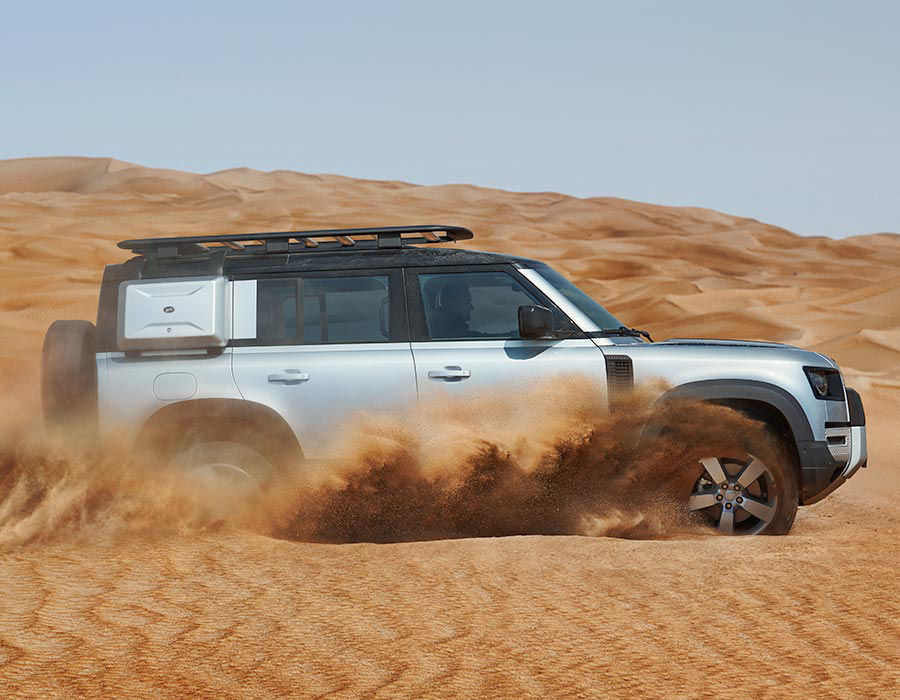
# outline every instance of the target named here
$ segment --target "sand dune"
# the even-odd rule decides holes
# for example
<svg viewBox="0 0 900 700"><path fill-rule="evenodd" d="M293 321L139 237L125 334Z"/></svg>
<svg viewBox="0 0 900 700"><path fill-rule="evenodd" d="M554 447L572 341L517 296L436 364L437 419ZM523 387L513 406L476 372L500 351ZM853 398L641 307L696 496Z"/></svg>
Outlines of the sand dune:
<svg viewBox="0 0 900 700"><path fill-rule="evenodd" d="M49 319L69 315L93 318L95 287L104 263L127 257L114 246L122 238L158 234L185 234L446 221L470 226L478 233L472 247L522 254L552 261L633 325L644 326L658 337L685 333L780 339L809 346L846 346L840 339L869 330L889 330L897 323L900 282L900 235L862 236L840 240L801 237L768 224L696 208L671 208L610 198L579 199L555 193L516 193L459 185L426 187L399 182L365 181L336 176L238 169L203 175L145 168L109 159L59 158L0 162L0 263L2 267L0 317L22 342L38 337ZM896 362L885 361L875 372L881 376L900 379ZM853 352L842 356L838 347L836 358L846 367L868 371L877 363L855 368ZM59 268L65 269L66 294L58 294ZM29 279L26 296L6 292Z"/></svg>
<svg viewBox="0 0 900 700"><path fill-rule="evenodd" d="M0 685L6 696L259 697L282 695L396 697L791 697L893 697L900 682L900 596L897 589L900 453L893 439L900 417L900 235L881 234L844 239L806 238L758 221L692 207L666 207L611 198L580 199L556 193L514 193L465 185L423 186L281 171L266 173L243 168L202 175L146 168L110 159L57 158L0 161L0 365L6 413L26 415L37 406L37 362L43 330L55 318L94 318L101 267L127 257L114 243L136 236L437 222L467 225L477 232L471 247L537 257L556 265L631 325L649 329L654 337L707 336L775 339L835 356L867 402L872 465L829 500L800 511L792 536L737 540L687 535L657 542L583 537L523 537L377 545L300 544L237 531L206 531L112 541L58 541L0 552Z"/></svg>

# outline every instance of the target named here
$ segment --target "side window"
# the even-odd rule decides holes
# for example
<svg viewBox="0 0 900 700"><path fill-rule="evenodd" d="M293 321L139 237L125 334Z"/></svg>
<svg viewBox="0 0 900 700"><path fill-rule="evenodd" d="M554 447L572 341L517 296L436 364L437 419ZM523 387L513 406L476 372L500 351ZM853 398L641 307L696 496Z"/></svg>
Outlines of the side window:
<svg viewBox="0 0 900 700"><path fill-rule="evenodd" d="M390 339L389 278L385 276L309 277L272 280L259 280L257 288L257 342L277 344L304 344L386 342Z"/></svg>
<svg viewBox="0 0 900 700"><path fill-rule="evenodd" d="M515 339L520 337L518 331L518 306L542 303L531 294L510 274L498 271L464 273L418 274L428 331L432 339L457 339L490 338Z"/></svg>
<svg viewBox="0 0 900 700"><path fill-rule="evenodd" d="M390 339L389 316L389 281L387 276L352 276L346 277L307 278L301 280L302 310L302 343L322 343L383 342Z"/></svg>
<svg viewBox="0 0 900 700"><path fill-rule="evenodd" d="M259 342L272 344L292 342L299 342L297 307L297 302L300 280L295 278L272 280L260 280L257 284L257 331L256 336Z"/></svg>

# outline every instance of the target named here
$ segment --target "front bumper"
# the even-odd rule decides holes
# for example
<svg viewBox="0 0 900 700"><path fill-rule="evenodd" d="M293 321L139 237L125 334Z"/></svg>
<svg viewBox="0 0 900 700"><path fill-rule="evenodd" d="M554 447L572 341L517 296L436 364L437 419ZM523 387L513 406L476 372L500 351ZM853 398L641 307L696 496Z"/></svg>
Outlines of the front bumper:
<svg viewBox="0 0 900 700"><path fill-rule="evenodd" d="M841 475L845 479L850 478L859 468L867 466L867 451L866 426L851 426L850 431L851 456L846 467Z"/></svg>
<svg viewBox="0 0 900 700"><path fill-rule="evenodd" d="M807 505L820 501L839 487L861 468L867 466L867 446L865 418L862 402L857 392L848 388L846 392L850 419L849 424L827 427L825 441L798 443L801 471L801 503Z"/></svg>

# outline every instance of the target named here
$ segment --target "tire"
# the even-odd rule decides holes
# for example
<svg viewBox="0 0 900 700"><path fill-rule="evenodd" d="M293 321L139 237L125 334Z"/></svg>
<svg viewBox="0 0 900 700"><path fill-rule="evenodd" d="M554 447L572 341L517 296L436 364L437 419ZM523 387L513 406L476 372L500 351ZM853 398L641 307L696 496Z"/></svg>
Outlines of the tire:
<svg viewBox="0 0 900 700"><path fill-rule="evenodd" d="M206 520L245 521L249 518L261 516L260 507L263 502L263 491L271 484L276 472L275 467L257 451L248 445L225 441L196 442L177 453L173 459L173 466L182 472L190 483L200 515Z"/></svg>
<svg viewBox="0 0 900 700"><path fill-rule="evenodd" d="M95 432L98 424L98 399L96 353L96 328L91 322L79 320L63 320L52 323L45 335L42 352L41 393L45 425L48 430L71 428Z"/></svg>
<svg viewBox="0 0 900 700"><path fill-rule="evenodd" d="M239 471L255 485L255 490L260 491L270 484L276 473L275 467L255 449L247 445L228 441L212 441L192 444L177 454L174 461L176 466L189 471L194 470L222 467L218 470L224 474L231 469L235 477Z"/></svg>
<svg viewBox="0 0 900 700"><path fill-rule="evenodd" d="M701 458L697 467L697 476L688 499L688 508L693 518L716 529L720 534L735 535L783 535L788 533L794 521L798 506L798 482L796 470L782 442L761 431L758 436L754 436L748 449L736 450L725 456L710 456Z"/></svg>

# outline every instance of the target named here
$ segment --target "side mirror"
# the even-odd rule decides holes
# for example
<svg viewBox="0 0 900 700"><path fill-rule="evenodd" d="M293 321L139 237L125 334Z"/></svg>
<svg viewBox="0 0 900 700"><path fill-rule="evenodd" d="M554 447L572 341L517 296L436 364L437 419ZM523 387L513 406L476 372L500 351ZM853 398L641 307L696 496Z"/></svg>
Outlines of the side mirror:
<svg viewBox="0 0 900 700"><path fill-rule="evenodd" d="M545 307L532 305L524 305L518 307L518 328L520 337L524 339L536 339L545 338L553 334L553 321L552 312Z"/></svg>

